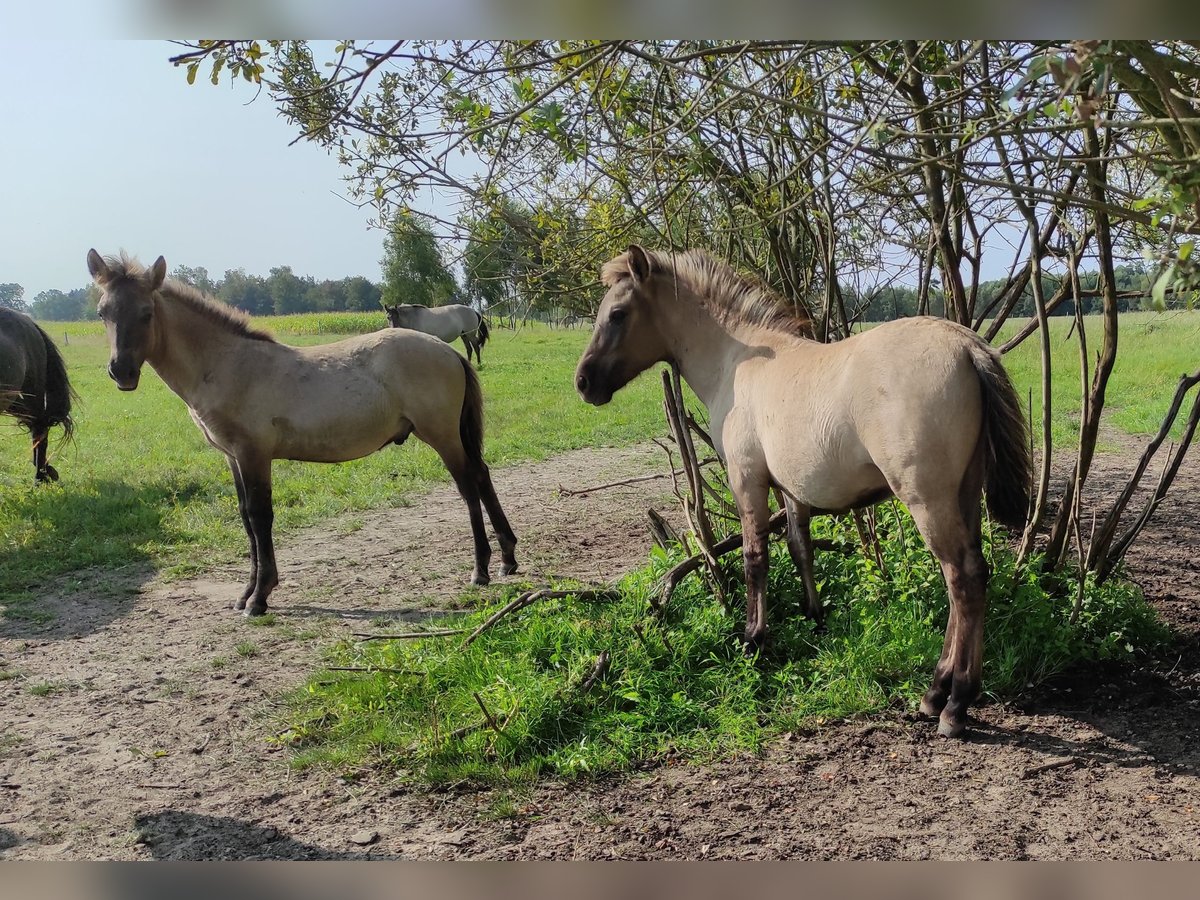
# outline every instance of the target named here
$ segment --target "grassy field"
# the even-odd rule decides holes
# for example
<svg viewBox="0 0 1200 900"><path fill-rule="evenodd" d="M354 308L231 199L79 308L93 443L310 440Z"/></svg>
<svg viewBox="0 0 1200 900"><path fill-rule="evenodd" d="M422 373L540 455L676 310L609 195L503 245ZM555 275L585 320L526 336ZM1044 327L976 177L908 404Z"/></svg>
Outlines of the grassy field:
<svg viewBox="0 0 1200 900"><path fill-rule="evenodd" d="M143 565L175 577L242 556L246 549L232 485L222 456L207 446L180 401L149 371L135 394L119 393L104 373L108 352L100 323L48 323L47 328L64 352L79 396L76 442L53 448L53 460L64 478L60 485L33 489L27 437L5 418L0 435L0 600L9 615L37 615L30 590L46 580L91 566L115 567ZM515 332L495 328L481 375L486 398L487 458L493 466L541 458L577 447L627 445L664 433L658 379L646 374L599 410L582 404L572 388L572 373L588 334L536 326ZM355 462L339 465L275 463L276 530L284 532L355 510L402 504L434 482L448 477L429 448L414 441ZM1155 431L1180 373L1194 370L1200 360L1200 313L1123 314L1121 352L1109 395L1112 424L1134 434ZM1077 345L1063 339L1069 322L1053 322L1055 439L1058 446L1073 446L1079 405ZM280 338L296 344L330 341L343 333L381 326L381 313L290 316L262 320ZM1031 339L1005 359L1022 395L1033 392L1035 417L1039 414L1037 341ZM1099 320L1091 319L1088 330L1093 347L1098 339Z"/></svg>

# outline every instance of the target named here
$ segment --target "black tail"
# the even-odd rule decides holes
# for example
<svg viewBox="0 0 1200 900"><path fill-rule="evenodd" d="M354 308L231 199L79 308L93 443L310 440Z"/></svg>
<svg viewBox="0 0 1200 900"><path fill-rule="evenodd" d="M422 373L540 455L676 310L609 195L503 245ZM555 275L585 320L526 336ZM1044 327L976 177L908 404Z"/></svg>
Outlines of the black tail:
<svg viewBox="0 0 1200 900"><path fill-rule="evenodd" d="M57 347L43 329L35 325L40 333L45 344L47 359L45 385L44 422L47 427L58 425L63 427L65 440L73 436L74 424L71 414L72 405L77 396L69 381L64 360Z"/></svg>
<svg viewBox="0 0 1200 900"><path fill-rule="evenodd" d="M1025 419L1018 396L994 349L981 341L972 347L972 360L979 376L983 394L983 425L987 439L986 460L986 496L989 511L994 518L1014 529L1023 527L1027 519L1032 478L1032 464Z"/></svg>
<svg viewBox="0 0 1200 900"><path fill-rule="evenodd" d="M463 368L466 381L464 398L460 416L460 437L469 462L474 466L482 465L483 461L483 404L482 393L478 377L467 359L459 356Z"/></svg>
<svg viewBox="0 0 1200 900"><path fill-rule="evenodd" d="M486 320L480 312L479 316L478 339L477 346L481 348L486 342L490 333Z"/></svg>

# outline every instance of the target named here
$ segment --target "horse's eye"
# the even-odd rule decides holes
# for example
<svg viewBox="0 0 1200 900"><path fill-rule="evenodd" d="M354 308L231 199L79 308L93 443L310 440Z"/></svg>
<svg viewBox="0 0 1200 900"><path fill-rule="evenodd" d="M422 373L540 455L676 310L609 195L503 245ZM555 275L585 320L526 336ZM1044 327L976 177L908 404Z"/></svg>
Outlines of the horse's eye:
<svg viewBox="0 0 1200 900"><path fill-rule="evenodd" d="M611 310L609 316L610 323L619 323L625 319L627 315L627 310L622 307L616 307Z"/></svg>
<svg viewBox="0 0 1200 900"><path fill-rule="evenodd" d="M140 316L142 323L148 323L152 320L153 315L152 311L146 311Z"/></svg>

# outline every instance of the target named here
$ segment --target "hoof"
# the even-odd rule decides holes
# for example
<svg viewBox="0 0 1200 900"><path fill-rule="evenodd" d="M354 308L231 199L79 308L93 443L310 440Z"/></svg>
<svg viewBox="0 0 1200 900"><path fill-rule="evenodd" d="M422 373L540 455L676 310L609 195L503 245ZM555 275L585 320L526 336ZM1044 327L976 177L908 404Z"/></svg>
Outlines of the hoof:
<svg viewBox="0 0 1200 900"><path fill-rule="evenodd" d="M247 605L244 612L244 616L248 618L264 615L268 609L268 605L264 602L260 604L253 604Z"/></svg>
<svg viewBox="0 0 1200 900"><path fill-rule="evenodd" d="M235 610L241 610L245 609L247 603L248 597L243 596L229 603L229 608Z"/></svg>
<svg viewBox="0 0 1200 900"><path fill-rule="evenodd" d="M56 469L52 466L47 464L44 469L40 470L35 473L35 483L44 483L57 482L59 479L59 475Z"/></svg>
<svg viewBox="0 0 1200 900"><path fill-rule="evenodd" d="M474 573L471 578L470 583L477 586L487 586L490 582L490 577L485 573Z"/></svg>
<svg viewBox="0 0 1200 900"><path fill-rule="evenodd" d="M743 636L743 653L747 656L753 656L759 653L766 645L768 638L768 634L765 629L753 634L748 633Z"/></svg>
<svg viewBox="0 0 1200 900"><path fill-rule="evenodd" d="M938 718L943 710L946 702L944 698L940 699L928 692L920 702L919 709L920 714L929 718Z"/></svg>
<svg viewBox="0 0 1200 900"><path fill-rule="evenodd" d="M500 574L506 576L516 574L518 570L518 563L514 561L511 563L503 563L500 569Z"/></svg>
<svg viewBox="0 0 1200 900"><path fill-rule="evenodd" d="M965 717L958 719L952 719L944 715L940 717L938 727L938 733L942 736L950 739L961 738L966 730L966 722Z"/></svg>

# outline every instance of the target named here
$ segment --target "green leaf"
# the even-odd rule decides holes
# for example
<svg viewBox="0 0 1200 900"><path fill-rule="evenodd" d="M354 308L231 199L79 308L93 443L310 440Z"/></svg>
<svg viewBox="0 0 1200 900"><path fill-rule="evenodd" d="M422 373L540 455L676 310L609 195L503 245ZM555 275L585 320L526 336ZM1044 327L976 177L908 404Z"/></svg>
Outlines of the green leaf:
<svg viewBox="0 0 1200 900"><path fill-rule="evenodd" d="M1195 245L1195 240L1190 240L1185 242L1179 247L1178 258L1180 262L1186 261L1190 257Z"/></svg>
<svg viewBox="0 0 1200 900"><path fill-rule="evenodd" d="M1156 280L1151 292L1152 301L1154 308L1158 311L1164 311L1166 307L1165 292L1173 280L1175 272L1175 266L1173 263L1163 271Z"/></svg>
<svg viewBox="0 0 1200 900"><path fill-rule="evenodd" d="M187 68L187 81L189 85L194 84L199 64L198 62L190 63Z"/></svg>

